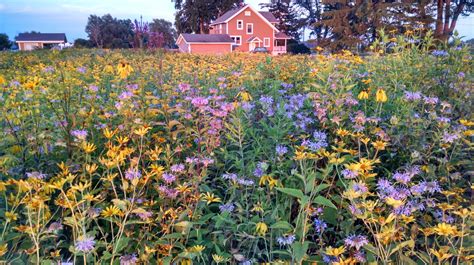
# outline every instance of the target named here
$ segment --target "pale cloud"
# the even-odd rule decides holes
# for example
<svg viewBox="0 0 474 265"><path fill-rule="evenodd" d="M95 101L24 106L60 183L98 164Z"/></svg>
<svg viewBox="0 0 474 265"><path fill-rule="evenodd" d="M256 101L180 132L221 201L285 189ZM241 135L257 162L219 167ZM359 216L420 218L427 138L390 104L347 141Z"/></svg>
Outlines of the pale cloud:
<svg viewBox="0 0 474 265"><path fill-rule="evenodd" d="M6 6L4 4L0 3L0 11L7 9L6 8Z"/></svg>

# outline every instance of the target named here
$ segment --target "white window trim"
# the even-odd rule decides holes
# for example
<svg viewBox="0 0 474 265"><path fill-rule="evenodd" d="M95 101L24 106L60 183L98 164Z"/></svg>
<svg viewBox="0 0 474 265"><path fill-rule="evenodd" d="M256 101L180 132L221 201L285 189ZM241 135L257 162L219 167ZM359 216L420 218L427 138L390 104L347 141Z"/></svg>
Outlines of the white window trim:
<svg viewBox="0 0 474 265"><path fill-rule="evenodd" d="M248 23L247 22L246 27L245 31L246 29L246 34L250 35L253 34L254 28L254 24L252 23ZM251 32L248 31L248 28L250 24L251 26Z"/></svg>
<svg viewBox="0 0 474 265"><path fill-rule="evenodd" d="M243 20L237 20L237 30L243 30L244 28L244 24ZM241 23L241 27L239 27L239 21Z"/></svg>
<svg viewBox="0 0 474 265"><path fill-rule="evenodd" d="M270 38L266 38L268 37L264 38L263 42L263 46L266 47L270 47L271 45ZM268 40L268 44L266 44L267 42Z"/></svg>
<svg viewBox="0 0 474 265"><path fill-rule="evenodd" d="M251 16L251 11L245 11L244 15L245 13L245 16Z"/></svg>
<svg viewBox="0 0 474 265"><path fill-rule="evenodd" d="M233 35L229 37L233 38L237 38L237 36L240 40L239 43L235 42L233 43L236 45L240 45L238 46L242 45L242 36L240 35Z"/></svg>

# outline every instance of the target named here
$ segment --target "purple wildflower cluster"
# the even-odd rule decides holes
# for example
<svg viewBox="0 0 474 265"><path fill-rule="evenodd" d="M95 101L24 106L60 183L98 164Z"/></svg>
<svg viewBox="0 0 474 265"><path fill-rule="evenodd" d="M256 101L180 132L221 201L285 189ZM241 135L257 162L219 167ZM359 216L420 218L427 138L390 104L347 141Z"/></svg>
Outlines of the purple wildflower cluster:
<svg viewBox="0 0 474 265"><path fill-rule="evenodd" d="M128 254L130 255L125 255L120 257L120 265L134 265L138 263L138 259L136 255L137 254Z"/></svg>
<svg viewBox="0 0 474 265"><path fill-rule="evenodd" d="M86 130L72 130L70 134L78 140L82 140L82 141L86 140L88 133Z"/></svg>
<svg viewBox="0 0 474 265"><path fill-rule="evenodd" d="M85 236L83 238L78 240L75 245L75 250L79 252L82 252L87 253L92 251L93 250L96 243L93 237Z"/></svg>
<svg viewBox="0 0 474 265"><path fill-rule="evenodd" d="M230 213L230 212L234 211L235 207L236 206L232 203L225 203L227 204L223 204L219 206L219 209L221 213L225 213L226 212Z"/></svg>
<svg viewBox="0 0 474 265"><path fill-rule="evenodd" d="M274 111L273 107L274 99L270 96L261 96L259 100L261 106L265 114L269 117L273 116L275 112Z"/></svg>
<svg viewBox="0 0 474 265"><path fill-rule="evenodd" d="M315 229L316 233L323 233L327 227L327 223L324 221L320 219L316 218L315 220L314 218L313 225Z"/></svg>
<svg viewBox="0 0 474 265"><path fill-rule="evenodd" d="M276 148L276 154L280 157L284 155L288 152L288 148L285 146L281 145L277 145Z"/></svg>
<svg viewBox="0 0 474 265"><path fill-rule="evenodd" d="M36 171L32 171L34 172L27 172L26 175L28 178L39 179L41 180L45 178L47 175L43 173Z"/></svg>
<svg viewBox="0 0 474 265"><path fill-rule="evenodd" d="M125 178L129 180L133 180L142 176L141 171L136 168L129 168L125 173Z"/></svg>
<svg viewBox="0 0 474 265"><path fill-rule="evenodd" d="M327 135L324 132L316 130L313 134L313 139L311 140L306 139L302 142L302 146L305 146L311 150L311 151L316 152L323 148L326 148L328 145L327 139Z"/></svg>
<svg viewBox="0 0 474 265"><path fill-rule="evenodd" d="M281 236L277 238L277 240L278 244L282 247L291 245L296 240L296 236L293 234L292 234L285 236Z"/></svg>
<svg viewBox="0 0 474 265"><path fill-rule="evenodd" d="M348 236L344 241L344 243L347 247L351 247L356 249L357 250L358 250L369 243L366 237L362 235L350 235L352 236Z"/></svg>

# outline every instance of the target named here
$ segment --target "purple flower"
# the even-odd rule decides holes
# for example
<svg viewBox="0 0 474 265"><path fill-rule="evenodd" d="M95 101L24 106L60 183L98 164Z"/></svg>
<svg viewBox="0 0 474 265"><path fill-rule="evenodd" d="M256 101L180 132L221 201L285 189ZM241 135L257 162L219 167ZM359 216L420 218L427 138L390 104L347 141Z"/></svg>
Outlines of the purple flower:
<svg viewBox="0 0 474 265"><path fill-rule="evenodd" d="M411 176L407 173L403 173L397 172L393 175L393 179L394 179L398 182L406 185L411 180Z"/></svg>
<svg viewBox="0 0 474 265"><path fill-rule="evenodd" d="M75 250L79 252L80 251L86 253L87 253L93 250L96 242L95 241L93 237L88 237L86 236L76 242L75 246Z"/></svg>
<svg viewBox="0 0 474 265"><path fill-rule="evenodd" d="M117 97L121 100L125 100L130 98L133 97L134 93L133 95L133 92L129 91L125 91L123 92Z"/></svg>
<svg viewBox="0 0 474 265"><path fill-rule="evenodd" d="M191 103L197 108L199 108L207 106L209 102L208 99L207 99L203 97L196 97L191 100Z"/></svg>
<svg viewBox="0 0 474 265"><path fill-rule="evenodd" d="M405 92L404 96L407 101L417 101L421 99L422 97L422 96L421 92L415 92L405 91Z"/></svg>
<svg viewBox="0 0 474 265"><path fill-rule="evenodd" d="M464 78L465 77L465 73L463 72L459 72L458 75L459 78Z"/></svg>
<svg viewBox="0 0 474 265"><path fill-rule="evenodd" d="M366 256L364 252L360 250L359 250L354 253L354 257L357 261L361 263L365 263L366 261Z"/></svg>
<svg viewBox="0 0 474 265"><path fill-rule="evenodd" d="M77 71L81 73L86 73L86 70L88 70L84 67L79 67L78 66Z"/></svg>
<svg viewBox="0 0 474 265"><path fill-rule="evenodd" d="M296 237L295 235L291 234L290 235L278 237L277 240L278 244L281 246L286 246L290 245L295 241Z"/></svg>
<svg viewBox="0 0 474 265"><path fill-rule="evenodd" d="M226 180L230 180L235 181L237 180L237 174L233 173L226 173L222 175L222 178Z"/></svg>
<svg viewBox="0 0 474 265"><path fill-rule="evenodd" d="M175 164L177 165L172 165L170 168L171 171L176 173L180 173L184 171L185 167L184 164Z"/></svg>
<svg viewBox="0 0 474 265"><path fill-rule="evenodd" d="M345 179L353 179L357 177L358 174L359 173L348 169L345 169L341 171L341 172Z"/></svg>
<svg viewBox="0 0 474 265"><path fill-rule="evenodd" d="M261 96L259 100L259 101L262 105L264 108L268 108L272 105L274 101L272 97L270 96Z"/></svg>
<svg viewBox="0 0 474 265"><path fill-rule="evenodd" d="M314 227L316 232L319 233L323 233L324 231L327 227L326 221L325 223L324 221L319 219L315 219L313 222Z"/></svg>
<svg viewBox="0 0 474 265"><path fill-rule="evenodd" d="M129 180L132 180L136 178L140 178L141 177L141 173L138 169L134 168L129 168L125 173L125 178Z"/></svg>
<svg viewBox="0 0 474 265"><path fill-rule="evenodd" d="M133 254L129 255L125 255L120 257L120 265L133 265L137 264L138 260L136 254Z"/></svg>
<svg viewBox="0 0 474 265"><path fill-rule="evenodd" d="M361 183L354 183L352 187L355 192L362 193L367 193L368 191L368 189L365 183L359 182Z"/></svg>
<svg viewBox="0 0 474 265"><path fill-rule="evenodd" d="M96 92L100 89L95 85L91 85L88 87L89 91L94 92Z"/></svg>
<svg viewBox="0 0 474 265"><path fill-rule="evenodd" d="M289 83L282 82L281 85L282 87L286 89L290 89L294 87L294 85Z"/></svg>
<svg viewBox="0 0 474 265"><path fill-rule="evenodd" d="M286 146L278 145L276 147L276 152L278 156L282 156L288 152L288 148Z"/></svg>
<svg viewBox="0 0 474 265"><path fill-rule="evenodd" d="M72 130L71 133L72 136L79 140L86 140L88 133L86 130Z"/></svg>
<svg viewBox="0 0 474 265"><path fill-rule="evenodd" d="M233 211L235 207L233 203L225 203L227 204L220 205L219 208L221 213L227 212L231 212Z"/></svg>
<svg viewBox="0 0 474 265"><path fill-rule="evenodd" d="M36 171L32 171L34 172L27 172L26 174L28 178L30 178L41 179L41 180L45 178L47 175L43 173Z"/></svg>
<svg viewBox="0 0 474 265"><path fill-rule="evenodd" d="M256 183L253 180L249 179L241 178L239 178L235 181L239 184L245 186L252 186Z"/></svg>
<svg viewBox="0 0 474 265"><path fill-rule="evenodd" d="M432 182L427 182L426 185L426 191L432 194L433 193L437 192L441 192L441 187L440 189L439 185L437 181L430 181Z"/></svg>
<svg viewBox="0 0 474 265"><path fill-rule="evenodd" d="M423 99L426 104L434 105L438 103L439 99L436 97L426 97L426 95Z"/></svg>
<svg viewBox="0 0 474 265"><path fill-rule="evenodd" d="M369 243L366 237L362 235L351 235L344 240L346 246L356 248L356 250L358 250L362 247Z"/></svg>
<svg viewBox="0 0 474 265"><path fill-rule="evenodd" d="M434 50L432 53L433 56L438 57L444 57L449 56L449 53L447 51L443 50Z"/></svg>
<svg viewBox="0 0 474 265"><path fill-rule="evenodd" d="M142 212L136 213L137 217L138 215L140 219L145 220L149 219L153 214L151 211L146 211Z"/></svg>
<svg viewBox="0 0 474 265"><path fill-rule="evenodd" d="M61 222L54 222L50 224L48 228L48 231L51 232L52 232L63 229L63 224L62 226Z"/></svg>
<svg viewBox="0 0 474 265"><path fill-rule="evenodd" d="M163 173L162 177L164 181L168 184L169 184L175 181L176 180L176 176L172 174L167 173Z"/></svg>
<svg viewBox="0 0 474 265"><path fill-rule="evenodd" d="M452 143L457 140L461 138L459 134L455 133L450 133L446 131L445 131L442 136L441 141L445 143Z"/></svg>

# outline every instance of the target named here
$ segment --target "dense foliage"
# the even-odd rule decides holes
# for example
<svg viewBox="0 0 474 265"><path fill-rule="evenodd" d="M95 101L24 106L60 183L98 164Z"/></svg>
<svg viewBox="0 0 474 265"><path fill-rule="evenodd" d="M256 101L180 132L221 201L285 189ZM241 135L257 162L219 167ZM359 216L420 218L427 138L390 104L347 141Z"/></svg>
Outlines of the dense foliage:
<svg viewBox="0 0 474 265"><path fill-rule="evenodd" d="M433 47L429 38L421 41L414 36L385 37L374 44L375 55L363 58L351 54L271 57L257 54L230 54L223 57L126 50L74 50L0 54L0 258L8 264L73 262L77 264L132 264L149 262L153 264L299 264L312 262L336 264L370 263L375 264L471 264L473 257L471 230L473 213L470 199L472 195L473 85L472 56L458 43L451 47Z"/></svg>

